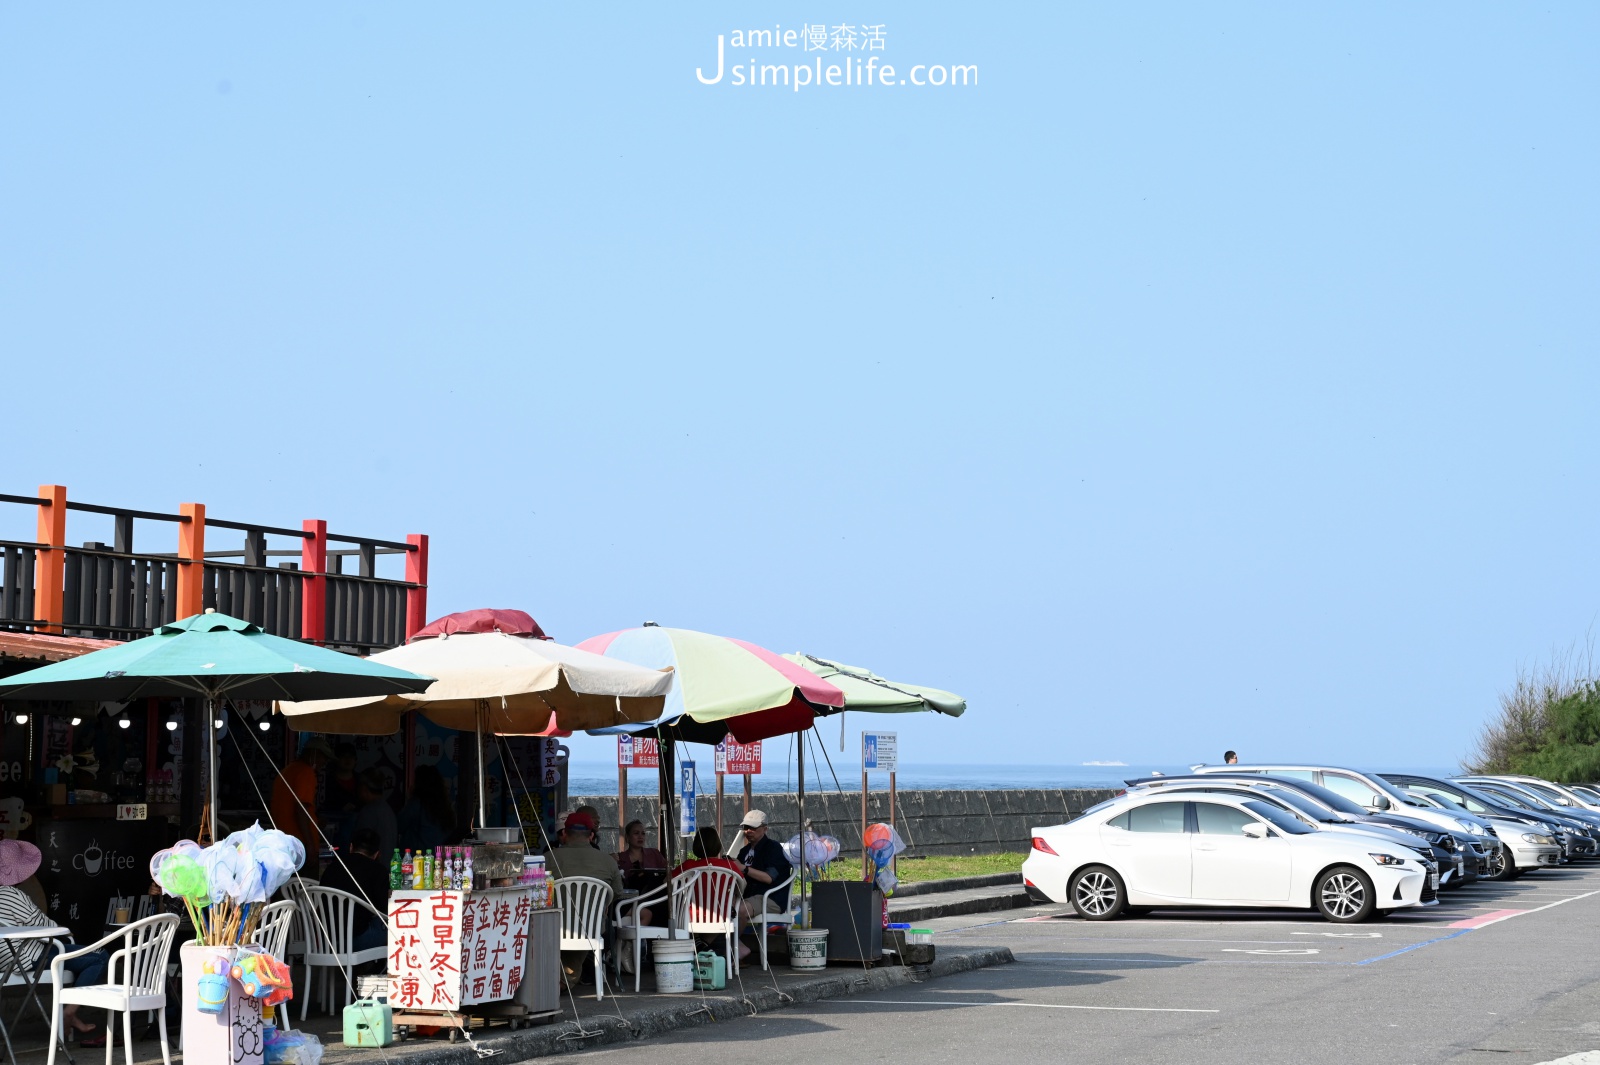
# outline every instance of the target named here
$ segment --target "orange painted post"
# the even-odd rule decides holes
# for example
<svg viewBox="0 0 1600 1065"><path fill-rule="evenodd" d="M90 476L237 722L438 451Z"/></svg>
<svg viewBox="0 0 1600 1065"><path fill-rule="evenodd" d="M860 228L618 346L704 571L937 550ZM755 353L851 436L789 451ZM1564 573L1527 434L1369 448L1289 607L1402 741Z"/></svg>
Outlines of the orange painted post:
<svg viewBox="0 0 1600 1065"><path fill-rule="evenodd" d="M302 522L303 530L311 535L302 540L301 568L307 575L302 584L301 639L320 644L326 637L326 584L324 576L327 558L327 521L308 519Z"/></svg>
<svg viewBox="0 0 1600 1065"><path fill-rule="evenodd" d="M64 620L64 581L65 553L61 550L66 544L66 487L57 485L40 485L37 498L48 500L47 504L38 506L36 543L44 545L36 551L34 605L34 617L43 622L39 631L61 633Z"/></svg>
<svg viewBox="0 0 1600 1065"><path fill-rule="evenodd" d="M406 555L406 582L419 586L407 590L406 620L406 635L408 639L427 624L428 536L423 534L412 534L407 537L407 542L414 547Z"/></svg>
<svg viewBox="0 0 1600 1065"><path fill-rule="evenodd" d="M175 617L180 619L201 613L204 608L203 601L205 518L205 505L197 503L180 504L180 514L188 519L179 525L178 565Z"/></svg>

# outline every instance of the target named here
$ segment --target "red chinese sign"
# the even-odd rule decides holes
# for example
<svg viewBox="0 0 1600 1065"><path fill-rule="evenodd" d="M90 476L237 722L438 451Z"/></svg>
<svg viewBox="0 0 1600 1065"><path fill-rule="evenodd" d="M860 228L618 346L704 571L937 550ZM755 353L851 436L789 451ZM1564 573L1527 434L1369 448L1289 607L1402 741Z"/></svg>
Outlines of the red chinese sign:
<svg viewBox="0 0 1600 1065"><path fill-rule="evenodd" d="M461 1006L461 955L463 896L451 891L395 891L390 894L388 918L388 971L390 979L390 1004L397 1009L456 1010Z"/></svg>
<svg viewBox="0 0 1600 1065"><path fill-rule="evenodd" d="M531 895L526 889L485 893L468 897L462 927L462 1004L467 1005L504 1000L514 995L522 979L531 910Z"/></svg>
<svg viewBox="0 0 1600 1065"><path fill-rule="evenodd" d="M395 891L390 895L388 929L388 967L391 1005L396 1009L454 1011L465 1005L504 1000L514 995L522 979L531 909L530 893L520 888L467 895L452 891Z"/></svg>
<svg viewBox="0 0 1600 1065"><path fill-rule="evenodd" d="M648 738L618 735L618 768L658 768L660 764L658 743L654 738Z"/></svg>
<svg viewBox="0 0 1600 1065"><path fill-rule="evenodd" d="M715 772L724 774L741 775L747 774L758 775L762 770L762 743L758 741L748 744L740 744L730 738L726 738L715 748Z"/></svg>

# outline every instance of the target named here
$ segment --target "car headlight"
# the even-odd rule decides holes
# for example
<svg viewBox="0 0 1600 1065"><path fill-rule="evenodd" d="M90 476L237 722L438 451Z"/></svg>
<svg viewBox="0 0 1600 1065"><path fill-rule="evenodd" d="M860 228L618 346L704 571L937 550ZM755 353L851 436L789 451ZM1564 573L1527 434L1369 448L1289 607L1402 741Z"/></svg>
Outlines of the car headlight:
<svg viewBox="0 0 1600 1065"><path fill-rule="evenodd" d="M1370 856L1377 865L1384 866L1403 866L1405 863L1405 859L1386 853L1370 852Z"/></svg>
<svg viewBox="0 0 1600 1065"><path fill-rule="evenodd" d="M1549 835L1530 833L1524 833L1522 836L1523 841L1535 844L1548 845L1554 842L1553 838Z"/></svg>
<svg viewBox="0 0 1600 1065"><path fill-rule="evenodd" d="M1482 834L1482 830L1472 822L1461 819L1455 821L1459 828L1470 835L1477 835Z"/></svg>

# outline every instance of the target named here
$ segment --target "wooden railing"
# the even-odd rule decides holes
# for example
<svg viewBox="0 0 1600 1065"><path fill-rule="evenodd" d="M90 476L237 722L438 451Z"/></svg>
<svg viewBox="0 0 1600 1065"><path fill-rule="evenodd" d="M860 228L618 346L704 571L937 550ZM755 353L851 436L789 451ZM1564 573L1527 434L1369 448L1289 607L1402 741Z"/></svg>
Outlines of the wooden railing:
<svg viewBox="0 0 1600 1065"><path fill-rule="evenodd" d="M426 621L427 537L414 534L405 542L329 534L325 521L306 521L299 530L206 518L204 506L186 503L176 515L69 502L60 486L44 486L37 497L0 495L0 502L36 507L39 532L36 542L0 540L0 628L119 640L134 639L165 623L208 607L250 621L274 634L361 653L397 646ZM66 511L85 511L113 517L114 543L86 542L80 547L65 546ZM134 552L134 521L177 523L180 549L174 553ZM243 531L244 549L205 551L207 530ZM406 555L406 579L381 578L375 574L379 555ZM269 550L267 537L298 539L298 550ZM344 573L345 560L354 557L358 573ZM272 563L280 556L294 556L298 561Z"/></svg>

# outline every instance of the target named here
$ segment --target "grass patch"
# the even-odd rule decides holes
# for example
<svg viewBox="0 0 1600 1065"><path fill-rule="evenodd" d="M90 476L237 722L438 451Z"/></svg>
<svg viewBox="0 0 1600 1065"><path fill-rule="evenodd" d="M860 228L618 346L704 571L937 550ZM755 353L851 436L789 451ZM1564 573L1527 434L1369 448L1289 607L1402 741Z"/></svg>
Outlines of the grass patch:
<svg viewBox="0 0 1600 1065"><path fill-rule="evenodd" d="M902 882L910 883L1003 873L1019 873L1026 853L1007 854L957 855L936 855L900 860L897 874ZM837 860L829 865L828 878L838 880L861 879L862 867L860 858Z"/></svg>

